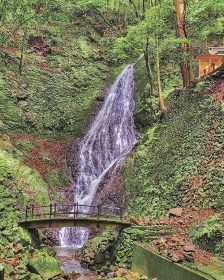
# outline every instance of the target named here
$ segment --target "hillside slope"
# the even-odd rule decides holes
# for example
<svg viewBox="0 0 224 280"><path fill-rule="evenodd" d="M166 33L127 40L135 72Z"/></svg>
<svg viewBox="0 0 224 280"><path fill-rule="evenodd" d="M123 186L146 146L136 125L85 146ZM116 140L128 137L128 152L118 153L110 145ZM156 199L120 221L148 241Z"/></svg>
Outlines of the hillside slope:
<svg viewBox="0 0 224 280"><path fill-rule="evenodd" d="M149 129L143 136L128 159L123 171L123 186L126 197L126 210L128 214L140 217L154 217L165 215L169 209L176 207L189 207L195 209L208 208L223 209L222 198L224 194L223 182L224 178L223 169L223 144L224 136L223 105L217 97L217 91L220 91L218 85L222 82L224 75L224 69L210 77L203 80L190 88L182 90L177 90L170 94L167 100L167 105L169 110L163 122L154 127ZM212 97L209 88L213 91L213 96ZM216 95L214 92L216 85L217 86Z"/></svg>
<svg viewBox="0 0 224 280"><path fill-rule="evenodd" d="M0 117L2 130L10 134L23 131L50 138L60 137L61 138L78 137L88 121L97 103L97 99L101 94L103 82L107 76L109 67L107 49L108 51L110 39L104 35L104 26L100 19L92 15L74 14L68 15L67 19L62 9L50 21L40 25L30 28L27 38L22 71L20 76L19 69L21 51L20 50L20 33L16 34L10 38L7 47L0 52L1 57L0 88L1 106ZM9 35L11 26L6 26L0 31ZM61 20L64 25L58 26L57 22Z"/></svg>

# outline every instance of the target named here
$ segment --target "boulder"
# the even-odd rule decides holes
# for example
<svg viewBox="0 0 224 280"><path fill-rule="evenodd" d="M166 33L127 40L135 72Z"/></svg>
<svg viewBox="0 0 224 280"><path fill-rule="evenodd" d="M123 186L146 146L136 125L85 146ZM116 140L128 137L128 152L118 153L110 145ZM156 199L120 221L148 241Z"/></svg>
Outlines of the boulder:
<svg viewBox="0 0 224 280"><path fill-rule="evenodd" d="M103 253L99 253L96 255L95 262L97 264L103 264L105 262L105 258Z"/></svg>
<svg viewBox="0 0 224 280"><path fill-rule="evenodd" d="M192 244L186 244L184 247L184 251L187 252L194 252L196 249L194 245Z"/></svg>
<svg viewBox="0 0 224 280"><path fill-rule="evenodd" d="M50 256L44 251L37 251L34 256L30 261L27 266L28 270L33 273L36 274L40 275L43 278L47 280L55 277L61 274L61 270L59 269L59 265L55 258L54 258Z"/></svg>
<svg viewBox="0 0 224 280"><path fill-rule="evenodd" d="M170 217L171 216L181 217L183 212L183 208L173 208L171 209L170 209L168 213Z"/></svg>

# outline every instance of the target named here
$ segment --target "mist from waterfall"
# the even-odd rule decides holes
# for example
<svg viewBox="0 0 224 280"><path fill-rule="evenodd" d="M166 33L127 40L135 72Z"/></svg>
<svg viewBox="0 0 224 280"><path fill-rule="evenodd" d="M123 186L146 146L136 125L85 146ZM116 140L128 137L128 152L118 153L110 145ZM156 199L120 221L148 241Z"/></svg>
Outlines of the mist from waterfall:
<svg viewBox="0 0 224 280"><path fill-rule="evenodd" d="M131 150L137 139L133 117L134 103L133 92L134 94L134 65L130 64L118 76L108 92L103 105L92 124L89 130L81 142L79 153L77 178L72 186L74 193L74 203L81 205L92 205L100 185L106 176L114 173L122 164L126 156ZM59 237L61 246L71 246L81 248L87 240L89 235L89 230L85 228L62 228L59 234ZM89 209L83 209L85 212Z"/></svg>

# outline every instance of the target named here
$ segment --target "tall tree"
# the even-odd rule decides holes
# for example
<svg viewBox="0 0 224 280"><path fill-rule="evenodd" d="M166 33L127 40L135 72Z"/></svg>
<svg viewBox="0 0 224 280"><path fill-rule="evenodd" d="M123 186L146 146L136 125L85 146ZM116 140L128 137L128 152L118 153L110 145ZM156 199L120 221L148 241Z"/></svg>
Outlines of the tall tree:
<svg viewBox="0 0 224 280"><path fill-rule="evenodd" d="M188 45L184 40L187 39L187 35L185 27L185 16L184 11L185 9L183 0L174 0L175 11L176 13L176 17L177 33L180 39L184 39L182 40L184 41L180 43L180 48L182 56L181 59L180 65L181 69L181 73L183 82L183 86L188 86L190 82L189 64L188 61L187 57L189 48L188 49Z"/></svg>

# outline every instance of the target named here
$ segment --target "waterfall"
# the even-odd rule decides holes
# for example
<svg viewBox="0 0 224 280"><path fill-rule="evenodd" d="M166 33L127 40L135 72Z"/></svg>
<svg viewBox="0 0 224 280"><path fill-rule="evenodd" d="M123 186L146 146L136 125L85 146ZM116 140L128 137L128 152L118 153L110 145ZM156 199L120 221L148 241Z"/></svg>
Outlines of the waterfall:
<svg viewBox="0 0 224 280"><path fill-rule="evenodd" d="M108 92L103 105L101 109L98 113L89 130L81 142L79 152L78 169L77 178L72 187L74 191L74 202L86 205L91 205L99 188L100 183L104 180L105 176L109 176L121 166L126 156L131 150L137 139L133 117L134 101L133 97L134 87L134 65L132 64L126 67L115 80ZM62 228L59 235L61 246L69 246L82 247L87 240L90 232L84 228Z"/></svg>

